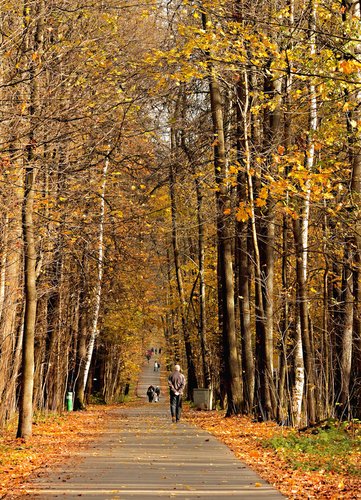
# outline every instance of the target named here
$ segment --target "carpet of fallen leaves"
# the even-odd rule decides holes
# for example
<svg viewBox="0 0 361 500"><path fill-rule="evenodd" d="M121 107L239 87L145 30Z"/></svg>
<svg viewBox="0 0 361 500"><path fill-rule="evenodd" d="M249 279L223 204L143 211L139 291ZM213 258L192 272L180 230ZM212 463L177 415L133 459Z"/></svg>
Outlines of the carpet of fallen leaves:
<svg viewBox="0 0 361 500"><path fill-rule="evenodd" d="M15 439L16 431L15 422L5 431L0 435L0 498L16 498L24 494L23 487L35 470L41 467L49 467L64 460L68 457L77 454L79 450L87 446L102 430L106 421L110 417L110 413L113 407L109 406L89 406L86 411L65 413L61 415L57 414L50 414L36 418L33 425L33 435L26 442L22 439Z"/></svg>
<svg viewBox="0 0 361 500"><path fill-rule="evenodd" d="M294 500L315 499L337 500L342 499L360 499L361 480L346 474L327 472L323 470L314 471L294 470L284 458L271 449L263 446L264 441L273 437L283 435L290 431L273 423L255 423L245 417L224 418L222 412L201 412L187 409L184 413L185 420L208 431L227 445L237 456L289 498ZM26 494L26 483L40 468L49 467L70 457L74 458L80 451L88 446L105 428L107 419L111 417L112 410L118 406L101 406L96 405L88 407L86 411L49 415L37 418L33 426L33 436L27 441L15 438L16 430L15 423L0 435L0 498L17 498ZM138 402L128 402L126 406L143 404ZM356 463L361 463L360 456Z"/></svg>
<svg viewBox="0 0 361 500"><path fill-rule="evenodd" d="M224 418L224 413L216 411L209 412L189 410L184 413L184 418L189 422L208 431L224 443L234 452L236 456L258 473L290 499L296 500L315 499L337 500L342 499L361 499L361 479L344 474L325 471L321 469L317 471L294 470L285 459L270 448L265 448L261 443L273 437L283 435L291 431L270 422L262 423L252 422L250 418L236 416L229 418ZM360 455L356 463L361 463Z"/></svg>

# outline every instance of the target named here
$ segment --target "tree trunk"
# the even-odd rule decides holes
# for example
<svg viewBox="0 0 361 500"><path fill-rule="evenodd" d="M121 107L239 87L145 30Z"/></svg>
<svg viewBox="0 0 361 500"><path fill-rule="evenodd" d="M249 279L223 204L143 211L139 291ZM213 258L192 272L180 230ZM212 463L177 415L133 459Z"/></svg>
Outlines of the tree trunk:
<svg viewBox="0 0 361 500"><path fill-rule="evenodd" d="M306 181L306 189L305 198L301 207L301 211L300 220L294 220L293 226L296 251L297 300L299 304L299 322L301 329L301 336L296 335L302 342L303 355L306 371L305 376L307 407L307 412L306 417L309 424L315 423L317 418L316 405L316 395L315 374L314 355L312 339L309 322L307 285L308 265L309 226L310 212L310 186L309 181ZM317 102L315 85L311 82L309 85L309 129L307 139L307 147L305 153L305 167L308 172L312 172L315 159L314 135L317 130ZM310 0L310 15L309 19L310 39L310 53L312 57L316 51L315 37L316 17L316 8L313 0ZM298 345L295 349L299 349Z"/></svg>
<svg viewBox="0 0 361 500"><path fill-rule="evenodd" d="M361 97L360 83L361 79L361 71L358 70L355 76L359 83L353 98L355 101L354 110L348 114L349 152L351 166L350 211L354 221L353 244L355 256L353 264L354 268L353 302L354 306L353 311L353 325L355 342L357 347L354 363L354 378L359 381L361 377L361 216L360 212L361 194L361 136L358 124L361 118L361 113L360 109ZM359 29L361 17L361 6L359 1L349 0L343 0L342 4L345 9L343 15L343 19L349 16ZM361 53L361 43L357 39L350 48L354 55L354 60L359 60ZM356 408L361 408L361 389L359 383L354 398ZM348 343L347 325L348 317L344 324L346 340L341 341L345 347ZM345 268L344 275L348 275L348 268L349 264L345 261ZM346 352L343 356L346 365ZM358 416L361 416L361 410L358 410ZM344 386L342 390L346 390Z"/></svg>
<svg viewBox="0 0 361 500"><path fill-rule="evenodd" d="M266 326L266 320L263 297L261 264L261 260L257 229L255 205L253 175L251 167L251 156L249 140L248 112L250 105L250 94L248 74L246 68L244 71L244 107L243 115L244 125L244 159L247 183L248 197L250 212L250 223L252 239L254 261L255 279L255 296L256 318L256 355L258 376L255 380L256 392L258 396L257 400L259 415L258 417L264 420L272 418L273 412L271 397L272 379L269 375L271 366L270 361L267 357L269 353L267 347Z"/></svg>
<svg viewBox="0 0 361 500"><path fill-rule="evenodd" d="M289 300L288 296L289 292L289 266L288 261L289 257L288 238L288 230L289 222L287 214L283 214L282 235L282 315L280 323L280 342L279 365L278 396L277 419L280 423L285 421L285 392L286 380L288 373L288 365L287 361L288 355L288 347L287 349L290 326Z"/></svg>
<svg viewBox="0 0 361 500"><path fill-rule="evenodd" d="M238 344L235 323L234 284L232 247L233 235L231 213L231 205L226 157L221 90L213 67L209 62L209 83L214 139L214 163L218 194L216 198L217 206L217 217L219 258L221 262L221 281L223 316L223 339L225 368L227 391L227 415L238 414L243 411L243 390L238 357ZM206 15L202 13L203 27L207 30L207 20Z"/></svg>
<svg viewBox="0 0 361 500"><path fill-rule="evenodd" d="M24 281L25 309L21 387L19 410L19 418L17 436L26 439L30 437L32 433L33 396L34 368L34 344L36 317L37 296L36 283L36 253L34 233L34 223L33 219L34 209L35 182L37 169L35 151L36 139L35 135L36 119L39 112L39 96L38 79L36 74L38 65L37 58L32 57L29 64L29 98L30 104L29 108L30 126L25 164L24 198L22 213L22 219L24 250ZM31 3L27 0L24 3L24 24L26 31L26 39L30 42L31 30L31 21L36 18L36 30L34 34L34 41L25 49L30 49L32 53L40 54L43 42L44 14L45 4L44 0L38 1L36 13Z"/></svg>
<svg viewBox="0 0 361 500"><path fill-rule="evenodd" d="M294 354L293 358L294 370L294 381L292 395L292 422L294 426L299 427L301 422L301 417L303 396L305 381L304 359L303 354L301 332L300 315L297 311L295 330Z"/></svg>
<svg viewBox="0 0 361 500"><path fill-rule="evenodd" d="M171 203L172 229L172 238L173 254L177 286L180 303L180 309L183 333L187 362L187 389L188 397L191 401L193 398L193 389L198 387L193 356L193 351L185 313L186 303L183 285L183 281L179 258L178 236L177 221L177 213L175 193L175 177L174 166L171 160L169 170L169 184ZM172 149L174 152L175 144L174 139ZM174 136L174 130L171 135Z"/></svg>
<svg viewBox="0 0 361 500"><path fill-rule="evenodd" d="M199 334L201 347L204 387L209 388L211 387L211 379L209 359L209 353L206 334L206 295L205 272L205 252L204 229L205 224L203 214L203 196L199 178L195 171L195 182L197 198L198 239L198 255L199 277L199 306L200 310L199 327Z"/></svg>
<svg viewBox="0 0 361 500"><path fill-rule="evenodd" d="M254 353L252 337L251 324L250 287L250 267L248 237L249 225L248 220L238 222L236 227L237 231L236 245L238 268L238 296L240 312L240 324L242 348L244 379L243 383L244 389L245 408L248 414L253 411L255 383L255 370ZM248 101L244 93L245 83L242 81L237 84L237 103L236 107L237 121L237 157L240 167L245 165L244 156L247 154L245 140L247 123L243 116L249 114ZM240 171L237 177L237 201L238 205L247 203L247 177L245 173Z"/></svg>
<svg viewBox="0 0 361 500"><path fill-rule="evenodd" d="M107 174L109 163L109 158L108 155L105 159L102 175L100 211L99 226L98 249L97 272L97 279L95 287L95 299L92 325L85 362L83 386L85 391L86 386L96 338L98 333L98 323L101 299L103 275L103 270L104 250L103 246L104 234L105 200Z"/></svg>
<svg viewBox="0 0 361 500"><path fill-rule="evenodd" d="M15 389L18 373L14 371L16 346L17 344L17 331L19 327L19 320L17 320L17 316L21 310L22 303L20 278L22 270L22 247L21 243L22 235L21 213L22 195L18 187L8 193L8 199L12 202L10 206L12 216L7 217L6 224L2 230L6 232L7 236L3 243L3 262L4 266L3 271L4 300L0 322L0 342L1 346L0 363L0 401L14 400L13 396L9 397L9 386ZM5 423L7 419L16 408L10 406L10 402L0 408L0 426ZM16 181L16 185L22 185L21 173L19 172ZM14 382L11 377L15 377ZM9 398L4 398L6 394Z"/></svg>
<svg viewBox="0 0 361 500"><path fill-rule="evenodd" d="M297 301L299 305L299 311L302 347L305 366L305 379L306 389L307 409L308 421L310 424L316 421L315 383L314 374L314 362L309 329L308 308L308 299L306 287L304 261L304 243L302 239L302 232L299 219L293 221L295 243L296 257L297 295Z"/></svg>
<svg viewBox="0 0 361 500"><path fill-rule="evenodd" d="M77 360L76 365L76 378L75 383L74 406L74 411L84 410L85 408L84 380L85 362L87 351L87 328L88 324L87 319L87 309L84 303L86 295L85 291L83 289L80 295L79 318L78 337L76 357Z"/></svg>
<svg viewBox="0 0 361 500"><path fill-rule="evenodd" d="M340 368L340 394L339 401L340 405L337 412L341 418L351 418L350 397L350 382L352 355L353 339L353 328L354 324L353 317L354 304L353 285L353 272L352 267L353 263L352 246L351 241L346 242L343 287L343 304L344 322L341 341Z"/></svg>
<svg viewBox="0 0 361 500"><path fill-rule="evenodd" d="M289 368L287 360L288 356L288 342L291 326L290 303L289 294L290 296L289 243L289 229L290 223L288 214L284 213L282 219L282 268L281 272L282 276L282 314L280 323L281 327L281 337L279 359L278 399L277 418L279 422L284 422L286 409L285 393L286 387L290 391ZM285 104L284 125L284 141L286 152L289 152L292 146L291 126L292 122L291 118L292 114L292 103L291 92L293 80L293 75L288 71L284 79L285 95L284 100ZM289 17L287 23L292 30L294 23L294 0L288 0L287 3ZM303 369L303 358L297 356L297 368L295 365L295 377L304 380L304 374L301 376L298 371ZM285 201L287 207L291 198L287 190ZM286 167L284 176L287 180L290 171L290 167ZM302 382L301 391L301 401L302 403L303 384Z"/></svg>

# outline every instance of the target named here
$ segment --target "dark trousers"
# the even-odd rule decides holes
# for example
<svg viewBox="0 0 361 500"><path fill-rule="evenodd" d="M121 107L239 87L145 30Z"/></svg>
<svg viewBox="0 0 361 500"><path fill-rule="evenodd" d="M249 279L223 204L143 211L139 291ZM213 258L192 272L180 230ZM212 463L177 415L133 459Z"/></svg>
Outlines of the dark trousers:
<svg viewBox="0 0 361 500"><path fill-rule="evenodd" d="M176 395L172 392L170 392L170 404L171 416L176 418L177 422L178 421L180 420L182 405L182 396L180 395Z"/></svg>

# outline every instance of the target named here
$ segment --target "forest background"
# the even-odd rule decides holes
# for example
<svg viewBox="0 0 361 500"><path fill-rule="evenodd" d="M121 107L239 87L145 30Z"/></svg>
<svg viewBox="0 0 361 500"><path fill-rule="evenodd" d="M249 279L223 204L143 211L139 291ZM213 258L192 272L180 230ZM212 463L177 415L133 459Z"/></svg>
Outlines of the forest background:
<svg viewBox="0 0 361 500"><path fill-rule="evenodd" d="M240 413L295 426L310 425L327 418L360 419L361 363L360 304L361 72L360 3L355 1L290 0L118 1L1 1L0 112L1 141L0 352L0 423L2 427L19 410L18 437L31 436L33 410L62 411L67 391L75 393L75 409L83 409L87 393L108 402L119 401L141 362L150 340L164 334L170 362L176 360L186 366L189 398L196 387L209 387L228 416Z"/></svg>

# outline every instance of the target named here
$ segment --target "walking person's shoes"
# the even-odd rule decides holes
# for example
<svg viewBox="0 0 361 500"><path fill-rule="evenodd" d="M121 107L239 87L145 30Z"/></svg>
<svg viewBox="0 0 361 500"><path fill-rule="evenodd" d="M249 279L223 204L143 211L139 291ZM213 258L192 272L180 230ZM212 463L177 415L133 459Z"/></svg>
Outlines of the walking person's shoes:
<svg viewBox="0 0 361 500"><path fill-rule="evenodd" d="M173 415L172 417L172 423L175 423L176 421L176 419Z"/></svg>

